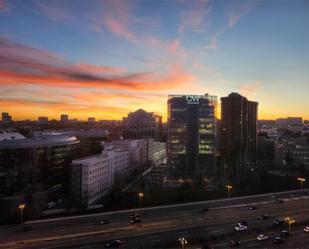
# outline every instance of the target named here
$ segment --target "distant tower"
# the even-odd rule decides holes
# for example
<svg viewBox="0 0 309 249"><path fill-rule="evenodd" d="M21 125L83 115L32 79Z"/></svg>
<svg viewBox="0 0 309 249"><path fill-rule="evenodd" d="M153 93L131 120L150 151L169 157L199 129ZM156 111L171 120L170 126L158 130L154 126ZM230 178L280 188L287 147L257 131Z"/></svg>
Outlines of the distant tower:
<svg viewBox="0 0 309 249"><path fill-rule="evenodd" d="M38 117L38 124L40 125L44 125L48 124L48 117L47 117L41 116L43 117Z"/></svg>
<svg viewBox="0 0 309 249"><path fill-rule="evenodd" d="M5 124L11 123L12 121L12 117L8 114L10 113L4 112L2 114L2 122Z"/></svg>
<svg viewBox="0 0 309 249"><path fill-rule="evenodd" d="M162 136L162 116L156 115L152 112L147 112L142 109L140 109L134 112L130 112L127 117L123 118L123 135L124 139L139 139L152 138L155 140L160 140Z"/></svg>
<svg viewBox="0 0 309 249"><path fill-rule="evenodd" d="M60 118L60 121L63 123L67 123L69 119L69 116L66 114L62 114Z"/></svg>

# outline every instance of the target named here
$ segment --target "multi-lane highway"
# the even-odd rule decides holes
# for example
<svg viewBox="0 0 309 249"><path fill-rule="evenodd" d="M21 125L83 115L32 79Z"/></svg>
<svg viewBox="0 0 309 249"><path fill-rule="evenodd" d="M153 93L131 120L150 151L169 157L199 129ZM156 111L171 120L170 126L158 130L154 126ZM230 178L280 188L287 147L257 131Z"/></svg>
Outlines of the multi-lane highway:
<svg viewBox="0 0 309 249"><path fill-rule="evenodd" d="M308 190L304 190L304 195L300 196L298 190L276 194L285 202L281 204L275 204L271 194L202 202L189 203L178 205L164 206L134 210L129 210L88 215L35 221L29 221L24 225L31 226L32 230L24 232L20 232L18 227L0 227L0 248L89 248L103 248L106 241L114 239L122 239L125 243L122 248L152 248L156 246L160 248L172 248L177 246L178 237L185 237L190 243L213 236L232 232L236 223L242 220L247 220L249 228L265 228L270 226L276 218L291 216L298 222L309 220L309 196L306 195ZM271 239L257 244L256 235L245 239L242 243L247 248L265 248L260 245L271 248ZM306 248L304 247L294 247L297 244L309 243L309 234L298 232L300 236L299 240L293 238L293 248ZM137 211L142 217L142 223L132 224L127 216ZM226 242L217 241L211 242L217 248L226 248ZM258 215L268 214L271 218L262 222L258 220ZM209 212L205 215L198 210L204 207L209 207ZM109 220L109 224L100 225L99 220ZM257 210L248 211L248 206L257 206Z"/></svg>

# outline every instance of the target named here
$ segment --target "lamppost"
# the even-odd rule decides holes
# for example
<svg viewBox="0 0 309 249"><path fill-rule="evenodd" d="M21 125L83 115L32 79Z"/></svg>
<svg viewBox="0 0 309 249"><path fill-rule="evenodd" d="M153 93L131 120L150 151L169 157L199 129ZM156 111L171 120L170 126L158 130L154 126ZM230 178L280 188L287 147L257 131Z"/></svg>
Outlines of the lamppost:
<svg viewBox="0 0 309 249"><path fill-rule="evenodd" d="M26 206L26 204L25 203L21 203L18 207L18 208L20 211L20 216L21 224L23 224L23 211Z"/></svg>
<svg viewBox="0 0 309 249"><path fill-rule="evenodd" d="M228 196L229 199L230 197L230 191L233 187L230 185L226 185L225 187L227 188Z"/></svg>
<svg viewBox="0 0 309 249"><path fill-rule="evenodd" d="M144 195L143 192L139 192L138 194L139 198L139 203L140 209L142 204L142 199Z"/></svg>
<svg viewBox="0 0 309 249"><path fill-rule="evenodd" d="M188 242L184 237L180 237L182 238L179 238L179 242L181 243L182 249L186 249L185 248L188 243Z"/></svg>
<svg viewBox="0 0 309 249"><path fill-rule="evenodd" d="M285 217L284 219L285 221L289 226L289 233L291 233L291 225L296 222L295 220L289 217Z"/></svg>
<svg viewBox="0 0 309 249"><path fill-rule="evenodd" d="M307 181L306 180L305 178L299 177L296 179L301 182L300 183L301 195L302 195L303 182Z"/></svg>

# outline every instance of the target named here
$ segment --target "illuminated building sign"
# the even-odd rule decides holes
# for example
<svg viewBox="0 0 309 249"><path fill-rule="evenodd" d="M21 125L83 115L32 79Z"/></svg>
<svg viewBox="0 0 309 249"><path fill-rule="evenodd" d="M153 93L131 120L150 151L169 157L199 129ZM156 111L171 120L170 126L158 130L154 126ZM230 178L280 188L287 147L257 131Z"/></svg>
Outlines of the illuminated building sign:
<svg viewBox="0 0 309 249"><path fill-rule="evenodd" d="M201 96L197 95L187 95L185 96L188 104L199 104L199 100Z"/></svg>

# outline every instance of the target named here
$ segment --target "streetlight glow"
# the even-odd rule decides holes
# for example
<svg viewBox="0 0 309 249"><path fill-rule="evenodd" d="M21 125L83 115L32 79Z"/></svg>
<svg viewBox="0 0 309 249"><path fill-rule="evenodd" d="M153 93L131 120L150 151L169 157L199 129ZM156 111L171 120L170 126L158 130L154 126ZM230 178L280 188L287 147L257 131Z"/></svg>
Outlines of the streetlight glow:
<svg viewBox="0 0 309 249"><path fill-rule="evenodd" d="M180 244L181 242L182 249L186 248L185 247L188 243L188 242L184 237L180 237L182 238L179 238Z"/></svg>
<svg viewBox="0 0 309 249"><path fill-rule="evenodd" d="M297 179L300 183L300 189L301 187L300 191L301 189L301 196L302 194L303 182L307 181L306 180L306 179L302 177L298 177Z"/></svg>
<svg viewBox="0 0 309 249"><path fill-rule="evenodd" d="M24 203L20 203L22 204L19 204L18 208L20 211L20 216L21 224L23 224L23 211L26 206L26 204Z"/></svg>
<svg viewBox="0 0 309 249"><path fill-rule="evenodd" d="M230 198L230 190L234 187L232 185L228 185L228 183L225 187L227 188L228 194L228 198Z"/></svg>
<svg viewBox="0 0 309 249"><path fill-rule="evenodd" d="M142 198L144 197L144 193L142 192L140 192L138 193L139 199L140 208L141 208L142 202Z"/></svg>
<svg viewBox="0 0 309 249"><path fill-rule="evenodd" d="M295 220L289 217L285 217L284 219L285 221L289 226L289 233L291 233L291 225L296 222Z"/></svg>

